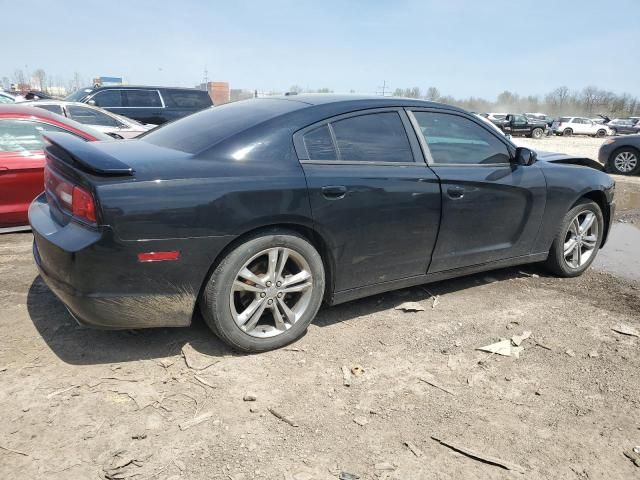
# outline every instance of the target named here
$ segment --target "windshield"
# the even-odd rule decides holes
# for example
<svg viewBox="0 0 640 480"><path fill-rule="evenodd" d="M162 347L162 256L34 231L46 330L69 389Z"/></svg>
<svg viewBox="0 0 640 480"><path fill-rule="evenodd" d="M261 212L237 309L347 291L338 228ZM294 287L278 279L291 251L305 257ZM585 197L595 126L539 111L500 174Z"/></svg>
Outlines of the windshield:
<svg viewBox="0 0 640 480"><path fill-rule="evenodd" d="M88 95L88 94L92 92L92 89L88 88L84 88L76 91L66 97L65 96L65 100L70 101L76 101L76 102L80 101Z"/></svg>

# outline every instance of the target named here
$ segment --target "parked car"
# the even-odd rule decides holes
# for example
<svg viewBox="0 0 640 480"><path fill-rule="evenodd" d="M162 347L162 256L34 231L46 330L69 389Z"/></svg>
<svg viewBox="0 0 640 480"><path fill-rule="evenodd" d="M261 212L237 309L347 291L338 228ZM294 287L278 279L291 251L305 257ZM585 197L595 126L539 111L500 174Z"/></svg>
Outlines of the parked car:
<svg viewBox="0 0 640 480"><path fill-rule="evenodd" d="M208 92L196 89L138 86L130 86L105 86L93 88L85 88L77 91L68 96L65 100L86 103L135 120L141 123L159 125L191 114L198 111L212 106L213 104Z"/></svg>
<svg viewBox="0 0 640 480"><path fill-rule="evenodd" d="M109 328L133 328L189 325L197 307L212 330L233 348L245 351L262 351L280 347L302 336L323 301L334 304L394 289L522 263L544 262L557 276L578 276L587 269L606 240L614 210L614 182L606 173L580 165L584 159L555 154L542 155L515 145L475 116L455 107L412 99L323 95L298 95L294 97L252 99L208 109L149 132L139 139L88 144L66 134L48 133L46 189L30 206L29 216L35 238L34 257L44 280L80 323Z"/></svg>
<svg viewBox="0 0 640 480"><path fill-rule="evenodd" d="M539 139L543 137L547 128L547 123L543 120L539 120L519 114L508 114L503 122L499 126L505 133L517 136L525 136Z"/></svg>
<svg viewBox="0 0 640 480"><path fill-rule="evenodd" d="M109 137L86 126L47 111L23 104L13 104L11 105L0 105L0 231L16 230L28 225L27 214L29 205L36 196L43 191L43 171L45 162L43 133L64 132L84 141L105 140Z"/></svg>
<svg viewBox="0 0 640 480"><path fill-rule="evenodd" d="M607 125L611 131L611 135L624 134L636 134L640 133L640 121L631 119L612 119Z"/></svg>
<svg viewBox="0 0 640 480"><path fill-rule="evenodd" d="M525 113L525 117L532 119L545 122L548 128L549 127L550 128L554 120L554 117L541 113Z"/></svg>
<svg viewBox="0 0 640 480"><path fill-rule="evenodd" d="M486 114L485 114L487 119L500 128L502 123L505 119L507 115L507 113L501 113L491 112Z"/></svg>
<svg viewBox="0 0 640 480"><path fill-rule="evenodd" d="M561 117L557 120L553 122L552 128L552 132L557 135L570 136L575 134L584 135L588 135L596 137L603 137L607 135L612 135L612 131L606 125L594 123L592 120L580 117Z"/></svg>
<svg viewBox="0 0 640 480"><path fill-rule="evenodd" d="M600 163L604 164L607 172L623 175L636 175L640 174L640 135L627 135L629 136L611 138L606 140L600 148L598 156Z"/></svg>
<svg viewBox="0 0 640 480"><path fill-rule="evenodd" d="M78 102L72 102L56 100L40 100L40 101L28 103L35 107L41 108L69 118L115 138L126 139L133 138L155 127L156 125L143 124L134 120L118 115L97 107Z"/></svg>

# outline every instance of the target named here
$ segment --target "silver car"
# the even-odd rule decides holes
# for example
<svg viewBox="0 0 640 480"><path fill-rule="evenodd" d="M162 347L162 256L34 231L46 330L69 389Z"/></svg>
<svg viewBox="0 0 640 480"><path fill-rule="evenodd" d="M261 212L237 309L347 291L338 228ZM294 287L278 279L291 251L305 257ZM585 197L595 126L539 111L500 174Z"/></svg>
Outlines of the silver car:
<svg viewBox="0 0 640 480"><path fill-rule="evenodd" d="M30 105L61 115L81 123L101 132L116 138L128 139L133 138L155 127L157 125L143 124L132 119L115 114L103 109L82 103L57 100L37 100L39 101L29 102Z"/></svg>

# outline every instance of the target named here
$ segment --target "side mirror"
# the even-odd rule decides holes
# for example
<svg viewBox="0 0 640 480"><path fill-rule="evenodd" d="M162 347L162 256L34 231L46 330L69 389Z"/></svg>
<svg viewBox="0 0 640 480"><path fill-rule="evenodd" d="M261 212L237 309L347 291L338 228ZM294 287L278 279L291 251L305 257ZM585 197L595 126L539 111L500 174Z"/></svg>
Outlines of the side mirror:
<svg viewBox="0 0 640 480"><path fill-rule="evenodd" d="M87 103L87 104L92 106L96 106L96 104L95 100L91 99L93 100L89 100Z"/></svg>
<svg viewBox="0 0 640 480"><path fill-rule="evenodd" d="M519 165L525 166L529 166L535 163L537 159L537 155L535 151L529 149L524 147L517 147L515 155L515 163Z"/></svg>

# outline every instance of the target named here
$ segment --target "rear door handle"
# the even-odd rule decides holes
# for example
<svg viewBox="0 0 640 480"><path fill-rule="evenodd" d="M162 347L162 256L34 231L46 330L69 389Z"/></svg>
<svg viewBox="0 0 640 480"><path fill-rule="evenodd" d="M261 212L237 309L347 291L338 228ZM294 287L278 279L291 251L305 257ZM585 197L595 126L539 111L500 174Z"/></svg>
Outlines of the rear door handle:
<svg viewBox="0 0 640 480"><path fill-rule="evenodd" d="M455 199L462 198L464 195L464 189L461 187L448 187L447 192L450 198Z"/></svg>
<svg viewBox="0 0 640 480"><path fill-rule="evenodd" d="M340 199L344 197L347 191L346 186L322 186L321 190L324 197L331 200Z"/></svg>

